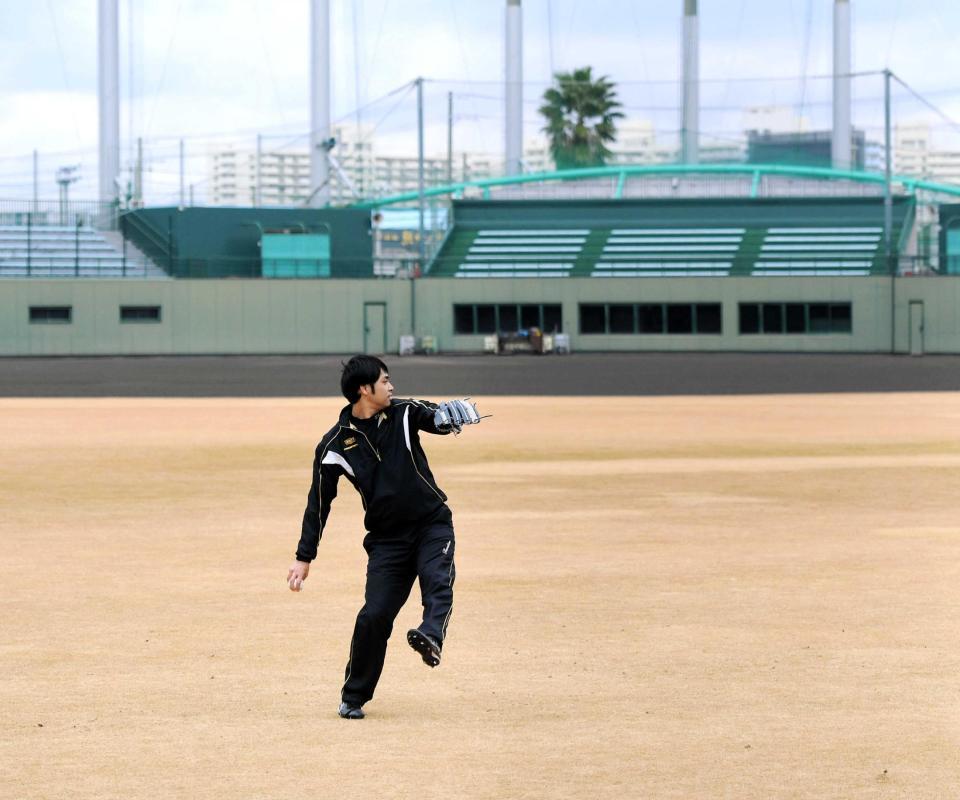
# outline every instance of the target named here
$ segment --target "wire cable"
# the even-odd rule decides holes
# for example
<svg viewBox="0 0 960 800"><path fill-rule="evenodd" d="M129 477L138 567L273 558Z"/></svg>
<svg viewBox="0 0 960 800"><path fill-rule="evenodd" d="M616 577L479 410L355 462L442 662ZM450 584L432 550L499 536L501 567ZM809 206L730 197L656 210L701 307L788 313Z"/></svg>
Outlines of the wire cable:
<svg viewBox="0 0 960 800"><path fill-rule="evenodd" d="M730 50L730 56L728 60L726 71L728 75L732 72L732 68L740 52L740 44L746 0L740 0L739 11L738 9L736 35L733 46ZM726 104L730 86L730 80L725 80L723 86L723 103Z"/></svg>
<svg viewBox="0 0 960 800"><path fill-rule="evenodd" d="M375 72L375 68L379 53L379 49L385 18L386 20L390 0L384 0L383 7L379 16L379 23L374 43L373 56L367 71L364 88L364 96L368 95L371 75Z"/></svg>
<svg viewBox="0 0 960 800"><path fill-rule="evenodd" d="M547 10L547 27L548 49L549 68L551 79L555 73L554 52L553 41L552 0L546 0ZM634 11L634 4L631 4L631 11ZM642 48L641 55L642 57Z"/></svg>
<svg viewBox="0 0 960 800"><path fill-rule="evenodd" d="M798 116L802 119L804 111L810 46L811 40L813 20L813 0L807 0L807 4L804 29L803 47L801 55L801 73L800 98Z"/></svg>
<svg viewBox="0 0 960 800"><path fill-rule="evenodd" d="M47 0L46 5L53 29L55 42L57 47L64 85L67 90L68 94L72 93L64 52L62 46L55 14L52 5L51 0ZM70 114L73 124L75 135L78 143L82 142L78 122L75 112L71 106Z"/></svg>
<svg viewBox="0 0 960 800"><path fill-rule="evenodd" d="M699 84L722 84L726 81L748 83L773 83L796 82L801 77L797 75L785 75L781 76L720 78L701 78ZM452 78L425 78L424 83L456 83L474 85L490 85L501 86L503 81L495 80L467 80ZM616 81L617 87L653 85L676 86L678 82L676 78L667 79ZM879 69L847 73L850 78L855 78L884 75L884 70ZM833 80L833 73L807 76L807 80ZM524 81L522 86L549 86L550 82L538 81ZM587 85L593 81L581 81ZM568 81L572 86L577 81Z"/></svg>
<svg viewBox="0 0 960 800"><path fill-rule="evenodd" d="M286 121L283 110L283 105L280 99L280 94L274 71L272 67L272 59L267 46L263 33L263 26L261 23L262 16L261 16L259 0L251 0L256 30L263 54L263 64L273 91L275 106L281 120L285 123Z"/></svg>
<svg viewBox="0 0 960 800"><path fill-rule="evenodd" d="M463 63L464 71L470 81L472 74L466 55L466 47L462 35L457 14L456 7L457 0L450 0L450 8L459 47L458 48Z"/></svg>
<svg viewBox="0 0 960 800"><path fill-rule="evenodd" d="M145 130L149 132L160 100L160 96L162 92L173 44L177 34L179 21L183 3L183 0L178 0L173 29L169 40L165 57L161 73L161 77L155 94L153 107Z"/></svg>
<svg viewBox="0 0 960 800"><path fill-rule="evenodd" d="M960 132L960 123L951 118L948 114L921 95L909 85L893 72L890 72L891 78L897 82L921 103L939 116L952 128L956 131Z"/></svg>
<svg viewBox="0 0 960 800"><path fill-rule="evenodd" d="M889 68L890 64L890 57L893 45L897 27L899 21L902 2L902 0L897 0L895 11L894 21L892 26L884 64Z"/></svg>
<svg viewBox="0 0 960 800"><path fill-rule="evenodd" d="M360 68L361 54L359 28L361 24L360 16L362 9L362 0L354 0L350 4L354 67L355 121L358 139L360 134L362 115L361 90L360 80L361 66Z"/></svg>

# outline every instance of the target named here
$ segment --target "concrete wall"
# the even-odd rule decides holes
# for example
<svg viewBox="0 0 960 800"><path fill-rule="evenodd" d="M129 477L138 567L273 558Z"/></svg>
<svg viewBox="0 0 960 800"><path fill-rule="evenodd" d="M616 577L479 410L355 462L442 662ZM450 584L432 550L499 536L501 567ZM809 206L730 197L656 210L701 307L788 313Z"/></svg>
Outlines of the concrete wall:
<svg viewBox="0 0 960 800"><path fill-rule="evenodd" d="M422 281L417 286L418 307L429 309L418 316L419 331L438 335L441 350L481 350L484 336L456 336L453 332L453 303L534 303L561 303L564 329L571 334L571 347L577 351L642 350L671 351L730 351L745 350L799 352L890 352L890 300L889 279L877 278L811 278L617 279L495 279L487 280L437 279ZM722 303L723 329L722 335L582 335L578 332L580 303L682 303L713 302ZM738 302L853 302L853 335L738 335Z"/></svg>
<svg viewBox="0 0 960 800"><path fill-rule="evenodd" d="M910 303L922 303L923 329L921 333L924 352L929 353L960 353L960 275L954 277L902 278L896 279L896 325L895 338L896 352L910 352Z"/></svg>
<svg viewBox="0 0 960 800"><path fill-rule="evenodd" d="M192 281L29 280L0 283L0 355L214 354L347 352L363 349L364 302L387 303L387 341L396 344L409 315L409 287L405 282L393 281L328 279L308 281L230 280ZM37 305L73 305L72 324L30 324L28 307ZM161 305L163 315L160 323L120 323L120 305Z"/></svg>
<svg viewBox="0 0 960 800"><path fill-rule="evenodd" d="M571 334L572 349L579 351L649 350L680 351L889 352L895 339L897 352L910 352L910 302L923 303L923 345L929 353L960 353L960 276L896 279L892 299L890 278L536 279L467 280L426 278L415 283L417 334L434 334L442 351L479 352L484 336L456 336L453 331L453 303L560 303L565 330ZM364 303L385 303L388 350L395 351L400 335L411 330L411 282L400 280L187 280L177 281L29 279L0 282L0 355L83 355L293 353L344 353L364 350ZM578 303L720 302L723 310L722 335L580 335ZM853 330L852 334L738 335L738 302L852 302ZM38 324L29 322L29 306L66 305L74 307L71 324ZM160 305L163 317L159 323L120 323L120 305ZM891 305L895 313L895 332L891 328Z"/></svg>

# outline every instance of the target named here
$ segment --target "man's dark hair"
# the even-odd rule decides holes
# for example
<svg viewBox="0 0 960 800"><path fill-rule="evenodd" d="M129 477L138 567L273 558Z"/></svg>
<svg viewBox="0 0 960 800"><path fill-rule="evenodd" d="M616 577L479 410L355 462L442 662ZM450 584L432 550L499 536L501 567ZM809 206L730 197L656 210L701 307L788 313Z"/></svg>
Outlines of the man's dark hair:
<svg viewBox="0 0 960 800"><path fill-rule="evenodd" d="M386 364L380 359L374 356L366 355L356 355L343 365L341 376L341 392L350 403L356 403L360 398L360 386L371 386L377 382L382 371L389 372Z"/></svg>

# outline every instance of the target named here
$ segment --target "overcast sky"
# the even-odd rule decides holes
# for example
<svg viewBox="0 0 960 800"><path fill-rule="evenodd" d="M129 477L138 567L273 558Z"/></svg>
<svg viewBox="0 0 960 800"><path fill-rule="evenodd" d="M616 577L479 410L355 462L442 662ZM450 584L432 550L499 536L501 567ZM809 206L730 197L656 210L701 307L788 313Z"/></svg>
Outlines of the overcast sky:
<svg viewBox="0 0 960 800"><path fill-rule="evenodd" d="M246 142L259 131L293 145L308 126L309 0L121 0L121 135L128 160L131 140L142 136L157 158L170 156L183 136L195 154L216 135ZM501 151L504 0L332 0L333 117L352 121L359 106L363 123L376 129L381 148L409 148L416 125L412 93L390 93L419 75L431 79L427 93L428 149L439 152L445 142L446 92L454 92L457 144ZM97 0L46 0L34 4L0 0L0 196L9 195L18 181L28 182L29 153L39 149L46 174L56 162L80 161L93 177L97 142ZM659 128L676 127L682 0L523 0L525 129L528 138L538 132L537 101L553 71L588 65L617 83L629 118L654 120ZM829 116L829 81L814 78L831 72L833 0L700 0L702 102L706 108L702 127L721 137L737 126L732 110L746 103L782 104L811 119L814 127ZM960 5L953 0L853 0L853 70L870 72L888 67L953 119L960 119ZM863 78L855 86L854 121L869 129L883 108L880 79ZM957 128L899 88L894 112L897 120L928 119L945 138Z"/></svg>

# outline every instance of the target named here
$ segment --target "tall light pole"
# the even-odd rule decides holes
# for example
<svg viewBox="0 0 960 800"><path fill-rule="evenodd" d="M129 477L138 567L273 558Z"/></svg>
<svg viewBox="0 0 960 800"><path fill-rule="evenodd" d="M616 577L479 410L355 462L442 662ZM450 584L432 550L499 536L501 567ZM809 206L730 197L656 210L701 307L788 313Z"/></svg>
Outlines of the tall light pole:
<svg viewBox="0 0 960 800"><path fill-rule="evenodd" d="M311 206L321 207L329 203L329 167L325 145L329 137L330 123L330 9L329 0L311 0L310 33L310 101L311 119L310 144Z"/></svg>
<svg viewBox="0 0 960 800"><path fill-rule="evenodd" d="M523 79L522 62L523 58L522 35L522 15L521 0L507 0L505 22L505 170L508 175L519 174L522 170L523 110Z"/></svg>
<svg viewBox="0 0 960 800"><path fill-rule="evenodd" d="M835 0L833 27L833 125L831 143L832 166L836 169L850 169L852 150L851 127L851 90L850 5L849 0Z"/></svg>
<svg viewBox="0 0 960 800"><path fill-rule="evenodd" d="M699 139L699 53L698 0L684 0L683 33L682 51L683 55L683 73L682 84L683 88L681 134L681 159L683 163L693 164L699 161L698 143Z"/></svg>
<svg viewBox="0 0 960 800"><path fill-rule="evenodd" d="M119 25L118 0L98 0L98 84L99 158L99 197L102 202L114 202L118 196L118 187L115 180L119 174L120 168L119 137L120 124L119 117Z"/></svg>

